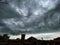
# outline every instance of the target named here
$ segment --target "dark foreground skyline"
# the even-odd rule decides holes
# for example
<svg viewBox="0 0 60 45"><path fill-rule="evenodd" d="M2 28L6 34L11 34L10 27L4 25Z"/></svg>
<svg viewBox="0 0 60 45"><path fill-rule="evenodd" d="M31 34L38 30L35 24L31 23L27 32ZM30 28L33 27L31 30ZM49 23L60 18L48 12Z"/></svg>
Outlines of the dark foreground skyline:
<svg viewBox="0 0 60 45"><path fill-rule="evenodd" d="M56 38L53 40L43 40L43 37L42 40L39 40L34 37L30 37L27 39L25 39L25 34L23 34L21 35L21 39L17 38L18 39L9 39L9 36L6 34L2 35L4 36L0 36L0 45L60 45L60 37Z"/></svg>

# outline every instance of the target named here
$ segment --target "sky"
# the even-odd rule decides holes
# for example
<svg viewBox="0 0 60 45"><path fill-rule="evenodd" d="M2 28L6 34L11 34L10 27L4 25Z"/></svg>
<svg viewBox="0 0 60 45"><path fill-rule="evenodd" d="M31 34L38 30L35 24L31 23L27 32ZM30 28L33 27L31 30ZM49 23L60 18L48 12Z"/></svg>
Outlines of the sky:
<svg viewBox="0 0 60 45"><path fill-rule="evenodd" d="M2 3L0 3L0 32L1 36L3 34L8 34L11 36L9 37L16 38L17 35L18 37L22 34L25 33L26 34L26 38L28 38L30 36L34 36L39 39L40 39L42 35L44 38L45 39L50 39L55 37L59 37L60 35L58 35L60 31L60 0L7 0L8 4ZM3 2L5 2L4 0ZM36 36L37 35L39 36Z"/></svg>
<svg viewBox="0 0 60 45"><path fill-rule="evenodd" d="M52 33L45 33L33 34L26 34L25 39L27 39L32 36L33 37L39 40L42 40L43 37L43 40L53 40L58 37L60 36L60 32L54 32ZM10 39L14 39L20 38L21 40L21 35L16 35L12 36L14 35L9 35L10 37ZM59 35L58 36L58 34L59 34ZM13 37L14 38L12 38L12 37Z"/></svg>

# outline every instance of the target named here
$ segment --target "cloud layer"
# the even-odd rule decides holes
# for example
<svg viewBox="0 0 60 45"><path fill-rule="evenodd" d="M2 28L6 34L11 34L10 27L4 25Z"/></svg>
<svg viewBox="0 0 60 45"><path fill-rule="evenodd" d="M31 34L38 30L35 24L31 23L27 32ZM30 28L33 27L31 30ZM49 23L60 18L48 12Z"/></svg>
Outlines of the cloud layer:
<svg viewBox="0 0 60 45"><path fill-rule="evenodd" d="M59 32L60 30L60 3L59 5L60 1L58 0L8 0L8 4L0 4L1 5L0 8L0 21L1 19L0 24L0 30L1 34L7 33L10 34L14 34L15 35L23 33L39 33L50 32L54 32L58 30Z"/></svg>

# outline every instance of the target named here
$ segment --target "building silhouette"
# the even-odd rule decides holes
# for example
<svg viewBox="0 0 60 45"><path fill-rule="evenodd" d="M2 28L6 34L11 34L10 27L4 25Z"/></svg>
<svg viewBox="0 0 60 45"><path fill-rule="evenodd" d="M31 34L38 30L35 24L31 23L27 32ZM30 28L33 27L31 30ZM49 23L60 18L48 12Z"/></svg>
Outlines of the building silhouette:
<svg viewBox="0 0 60 45"><path fill-rule="evenodd" d="M56 38L53 40L39 40L34 37L30 37L27 39L25 39L25 34L23 34L21 35L21 39L17 38L18 39L9 39L9 36L6 34L2 35L4 36L0 36L0 45L60 45L60 37Z"/></svg>
<svg viewBox="0 0 60 45"><path fill-rule="evenodd" d="M25 34L22 34L21 36L21 40L25 40Z"/></svg>

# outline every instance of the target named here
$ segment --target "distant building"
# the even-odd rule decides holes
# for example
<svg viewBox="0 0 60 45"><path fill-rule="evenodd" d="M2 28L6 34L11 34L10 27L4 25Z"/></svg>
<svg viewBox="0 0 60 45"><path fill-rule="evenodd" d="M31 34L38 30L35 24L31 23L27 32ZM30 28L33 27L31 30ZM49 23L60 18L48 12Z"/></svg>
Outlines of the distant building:
<svg viewBox="0 0 60 45"><path fill-rule="evenodd" d="M41 37L41 40L43 40L43 37Z"/></svg>
<svg viewBox="0 0 60 45"><path fill-rule="evenodd" d="M5 39L9 39L9 36L6 34L5 34L3 36Z"/></svg>

